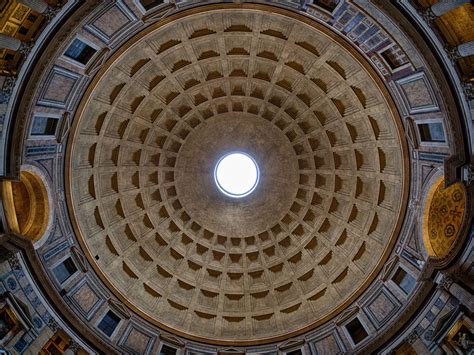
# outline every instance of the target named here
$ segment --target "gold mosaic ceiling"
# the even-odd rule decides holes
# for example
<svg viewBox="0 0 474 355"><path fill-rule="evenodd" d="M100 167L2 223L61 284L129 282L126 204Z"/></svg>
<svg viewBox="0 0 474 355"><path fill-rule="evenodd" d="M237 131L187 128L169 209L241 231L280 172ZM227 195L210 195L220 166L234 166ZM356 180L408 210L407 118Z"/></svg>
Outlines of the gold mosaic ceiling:
<svg viewBox="0 0 474 355"><path fill-rule="evenodd" d="M69 153L69 205L83 248L101 277L124 303L155 324L184 336L216 343L247 344L285 338L322 323L345 308L369 284L393 245L405 203L407 167L395 114L371 68L334 35L281 13L225 8L181 17L130 41L95 79L81 105ZM261 179L257 190L248 197L237 201L221 195L213 181L213 169L218 157L233 149L249 152L259 164Z"/></svg>
<svg viewBox="0 0 474 355"><path fill-rule="evenodd" d="M423 237L428 253L431 257L436 257L441 258L447 255L452 247L460 231L464 218L466 207L466 192L464 186L460 183L456 183L445 188L444 183L444 178L440 177L433 185L428 193L427 201L423 217Z"/></svg>

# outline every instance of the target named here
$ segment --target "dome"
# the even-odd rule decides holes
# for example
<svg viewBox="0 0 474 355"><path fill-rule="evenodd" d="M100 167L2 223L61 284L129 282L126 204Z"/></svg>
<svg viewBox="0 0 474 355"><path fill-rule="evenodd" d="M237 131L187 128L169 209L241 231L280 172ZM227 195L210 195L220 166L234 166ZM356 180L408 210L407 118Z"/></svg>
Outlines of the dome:
<svg viewBox="0 0 474 355"><path fill-rule="evenodd" d="M186 0L7 0L0 7L0 274L0 343L7 352L50 354L270 355L470 353L474 323L472 318L473 184L473 7L468 0L359 1L329 0L190 1Z"/></svg>
<svg viewBox="0 0 474 355"><path fill-rule="evenodd" d="M139 34L123 46L119 56L105 64L82 100L70 149L69 178L71 203L81 241L95 269L121 300L155 324L177 332L211 342L249 343L282 338L311 328L337 313L365 288L390 252L404 211L407 179L405 140L400 131L400 120L385 89L365 60L349 49L344 41L323 28L287 14L258 10L222 9L185 16ZM259 163L260 179L258 188L244 200L227 199L214 185L214 166L221 156L234 151L248 152Z"/></svg>

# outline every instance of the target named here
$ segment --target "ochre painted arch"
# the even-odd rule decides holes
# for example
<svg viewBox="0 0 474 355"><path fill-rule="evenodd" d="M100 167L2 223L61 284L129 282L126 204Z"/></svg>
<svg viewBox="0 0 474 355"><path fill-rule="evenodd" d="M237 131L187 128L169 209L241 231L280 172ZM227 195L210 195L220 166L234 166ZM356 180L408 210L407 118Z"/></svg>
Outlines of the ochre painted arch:
<svg viewBox="0 0 474 355"><path fill-rule="evenodd" d="M48 196L46 188L41 178L37 175L28 171L22 171L20 175L20 181L4 181L2 185L2 196L7 222L11 231L35 241L39 240L44 234L48 224L49 210Z"/></svg>

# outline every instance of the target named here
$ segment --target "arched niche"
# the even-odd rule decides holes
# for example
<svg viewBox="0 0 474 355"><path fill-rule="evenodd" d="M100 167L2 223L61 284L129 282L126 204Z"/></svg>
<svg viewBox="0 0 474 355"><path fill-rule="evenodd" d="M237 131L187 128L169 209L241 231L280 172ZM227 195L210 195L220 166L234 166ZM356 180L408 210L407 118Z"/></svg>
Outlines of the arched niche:
<svg viewBox="0 0 474 355"><path fill-rule="evenodd" d="M4 181L2 185L2 197L6 220L11 231L35 241L39 240L44 234L48 225L49 211L49 203L47 191L45 185L40 177L36 174L30 171L21 171L19 181Z"/></svg>
<svg viewBox="0 0 474 355"><path fill-rule="evenodd" d="M423 226L422 231L424 245L429 256L435 258L443 258L449 253L462 227L466 206L466 191L463 183L455 183L446 188L444 177L440 176L434 182L429 189L427 195L425 205L423 212Z"/></svg>

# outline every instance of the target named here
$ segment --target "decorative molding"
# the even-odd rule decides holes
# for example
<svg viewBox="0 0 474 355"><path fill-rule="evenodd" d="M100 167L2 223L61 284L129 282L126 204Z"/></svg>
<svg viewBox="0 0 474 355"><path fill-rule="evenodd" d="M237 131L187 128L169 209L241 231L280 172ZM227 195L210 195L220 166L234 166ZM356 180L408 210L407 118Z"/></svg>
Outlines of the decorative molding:
<svg viewBox="0 0 474 355"><path fill-rule="evenodd" d="M418 310L420 306L429 295L432 289L433 283L431 279L424 281L422 280L416 290L412 293L413 295L397 314L397 315L392 318L391 326L385 327L365 346L363 348L359 349L360 353L376 353L380 352L380 348L385 344L388 339L398 334L403 333L402 327L407 323L414 313ZM427 270L429 263L425 263L424 269Z"/></svg>
<svg viewBox="0 0 474 355"><path fill-rule="evenodd" d="M437 18L437 17L433 11L432 11L431 7L426 7L428 8L425 8L417 10L418 14L422 17L424 21L428 23L428 25L432 25L433 23Z"/></svg>
<svg viewBox="0 0 474 355"><path fill-rule="evenodd" d="M88 270L88 265L86 257L84 255L80 249L74 246L72 247L71 248L71 252L75 260L79 266L82 272L87 272Z"/></svg>
<svg viewBox="0 0 474 355"><path fill-rule="evenodd" d="M465 163L464 159L463 159L458 155L450 155L444 159L445 187L452 185L460 180L460 174L461 168Z"/></svg>
<svg viewBox="0 0 474 355"><path fill-rule="evenodd" d="M474 100L474 81L462 81L461 84L462 87L467 101L470 101Z"/></svg>
<svg viewBox="0 0 474 355"><path fill-rule="evenodd" d="M364 311L374 325L379 329L386 325L392 317L396 315L401 306L401 302L395 297L385 285L382 285L377 292L376 291L366 303L363 308ZM377 315L371 307L379 299L383 302L385 314L382 319L378 318ZM391 305L391 308L388 306ZM385 298L385 300L381 298Z"/></svg>
<svg viewBox="0 0 474 355"><path fill-rule="evenodd" d="M31 51L35 44L34 41L29 41L27 42L21 42L20 49L19 47L18 52L22 54L23 56L27 57Z"/></svg>
<svg viewBox="0 0 474 355"><path fill-rule="evenodd" d="M334 341L334 345L338 348L333 350L338 353L345 353L347 344L342 340L340 332L338 332L335 325L332 321L327 328L323 329L318 329L309 334L305 338L308 343L310 348L317 354L316 348L317 350L318 343L325 342L329 341L330 337Z"/></svg>
<svg viewBox="0 0 474 355"><path fill-rule="evenodd" d="M57 139L58 143L60 143L64 142L68 135L72 122L71 112L65 111L62 116L62 119L60 124L58 137ZM58 152L59 154L59 149Z"/></svg>
<svg viewBox="0 0 474 355"><path fill-rule="evenodd" d="M304 339L291 339L281 344L279 347L280 350L285 351L296 347L300 347L304 345L305 341Z"/></svg>
<svg viewBox="0 0 474 355"><path fill-rule="evenodd" d="M68 349L69 350L74 351L72 352L76 353L81 350L83 350L80 344L75 341L76 340L71 340L69 344Z"/></svg>
<svg viewBox="0 0 474 355"><path fill-rule="evenodd" d="M17 270L21 269L21 265L18 258L16 254L12 254L9 259L8 261L10 265L13 270Z"/></svg>
<svg viewBox="0 0 474 355"><path fill-rule="evenodd" d="M44 85L43 81L45 72L52 64L51 58L56 58L55 54L63 44L66 39L74 29L97 5L93 2L84 2L78 6L73 5L65 12L61 16L71 16L72 20L68 21L65 25L61 26L61 31L52 31L45 29L44 32L48 32L48 36L46 36L42 43L50 42L45 50L41 52L41 56L37 56L38 60L34 67L31 64L34 58L25 58L25 60L30 66L19 79L20 83L18 90L21 93L24 89L24 94L16 102L8 104L14 105L9 115L5 120L15 123L11 130L12 136L19 137L26 137L26 131L29 121L30 106ZM18 178L21 161L24 149L23 144L21 140L12 140L12 146L9 153L11 161L6 167L4 174L13 177ZM51 23L57 24L55 20ZM74 2L79 3L77 0Z"/></svg>
<svg viewBox="0 0 474 355"><path fill-rule="evenodd" d="M50 318L48 321L47 325L53 332L57 332L57 331L62 329L55 319L54 318Z"/></svg>
<svg viewBox="0 0 474 355"><path fill-rule="evenodd" d="M105 62L110 52L110 48L102 48L99 53L92 61L88 66L85 72L86 74L87 75L92 76L96 74L100 69Z"/></svg>
<svg viewBox="0 0 474 355"><path fill-rule="evenodd" d="M127 319L128 319L131 317L130 313L125 305L119 301L111 298L111 299L108 300L108 302L111 308L118 313L123 317Z"/></svg>
<svg viewBox="0 0 474 355"><path fill-rule="evenodd" d="M449 292L449 289L454 282L453 278L448 274L444 273L440 274L442 275L439 281L438 282L438 288L441 288Z"/></svg>
<svg viewBox="0 0 474 355"><path fill-rule="evenodd" d="M425 72L420 70L419 72L410 74L395 81L399 93L403 100L410 115L431 112L436 112L440 110L439 103L432 86Z"/></svg>
<svg viewBox="0 0 474 355"><path fill-rule="evenodd" d="M38 105L55 108L66 109L73 100L79 86L79 83L82 77L81 75L63 67L54 66L45 80L38 99ZM57 96L59 93L54 91L61 87L61 92L62 98ZM69 84L65 87L65 82ZM53 90L51 93L50 90Z"/></svg>
<svg viewBox="0 0 474 355"><path fill-rule="evenodd" d="M468 164L462 167L462 180L467 184L465 185L470 186L473 184L474 180L474 165L472 164Z"/></svg>
<svg viewBox="0 0 474 355"><path fill-rule="evenodd" d="M105 301L105 297L104 296L93 282L92 282L87 278L85 277L75 285L69 290L68 289L67 297L70 302L75 305L78 312L88 321L90 321ZM92 303L88 309L84 309L80 301L78 300L76 295L80 292L84 292L87 287L89 290L87 300L91 300L94 296L97 299Z"/></svg>
<svg viewBox="0 0 474 355"><path fill-rule="evenodd" d="M42 14L45 18L47 22L51 22L53 18L57 16L61 9L61 7L57 6L47 6L46 10Z"/></svg>
<svg viewBox="0 0 474 355"><path fill-rule="evenodd" d="M450 326L454 323L455 319L459 316L460 310L459 306L452 309L438 319L433 330L432 339L437 340L442 337Z"/></svg>
<svg viewBox="0 0 474 355"><path fill-rule="evenodd" d="M169 3L159 7L157 10L146 13L142 18L143 21L147 24L151 24L161 20L162 19L168 16L172 12L177 9L176 8L176 4L174 3Z"/></svg>
<svg viewBox="0 0 474 355"><path fill-rule="evenodd" d="M102 10L97 13L84 28L99 39L104 43L112 47L121 42L121 35L132 30L133 24L137 25L138 20L134 13L130 10L123 0L118 0L114 1L107 1L102 8ZM127 20L122 26L116 28L113 32L109 33L104 29L99 26L99 22L104 16L108 16L107 14L112 8L116 8Z"/></svg>
<svg viewBox="0 0 474 355"><path fill-rule="evenodd" d="M245 351L243 351L237 348L232 348L233 347L229 348L224 348L219 350L218 353L218 354L223 355L230 355L245 354Z"/></svg>
<svg viewBox="0 0 474 355"><path fill-rule="evenodd" d="M455 62L462 58L461 54L460 54L457 46L454 46L446 45L444 48L446 52L448 57L451 61L454 65L455 63Z"/></svg>
<svg viewBox="0 0 474 355"><path fill-rule="evenodd" d="M2 92L8 95L11 95L12 92L17 80L17 78L13 76L7 76L9 77L5 77L4 83L2 87Z"/></svg>
<svg viewBox="0 0 474 355"><path fill-rule="evenodd" d="M355 305L349 308L348 308L340 314L340 315L335 321L336 324L340 325L346 321L350 318L355 315L360 311L360 307L357 305Z"/></svg>
<svg viewBox="0 0 474 355"><path fill-rule="evenodd" d="M164 340L164 341L175 345L181 348L185 346L185 343L179 338L172 335L164 334L160 334L160 339Z"/></svg>
<svg viewBox="0 0 474 355"><path fill-rule="evenodd" d="M409 334L406 340L409 344L413 344L419 339L419 335L415 329Z"/></svg>
<svg viewBox="0 0 474 355"><path fill-rule="evenodd" d="M397 264L399 260L399 256L397 255L395 255L385 263L384 267L380 275L380 279L383 281L387 281L390 275Z"/></svg>
<svg viewBox="0 0 474 355"><path fill-rule="evenodd" d="M139 353L145 355L152 353L153 348L155 343L157 339L157 335L154 330L144 326L143 324L136 322L132 320L128 325L125 330L122 334L118 342L119 347L124 350L124 353L131 354L137 354Z"/></svg>

